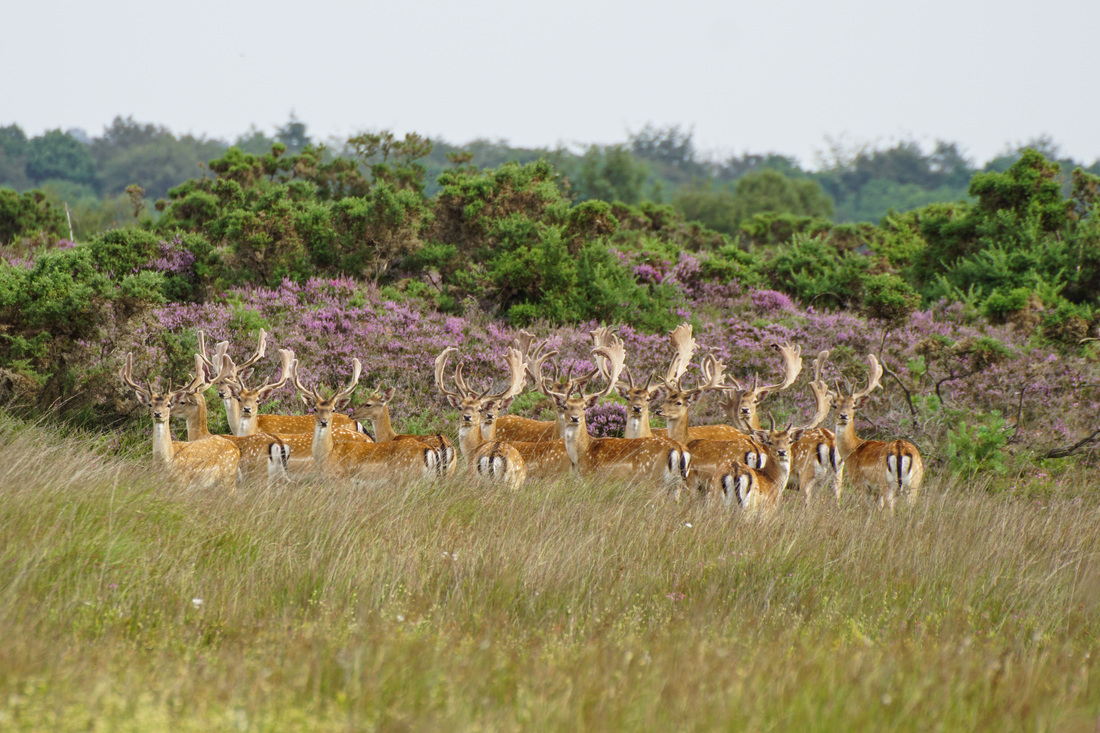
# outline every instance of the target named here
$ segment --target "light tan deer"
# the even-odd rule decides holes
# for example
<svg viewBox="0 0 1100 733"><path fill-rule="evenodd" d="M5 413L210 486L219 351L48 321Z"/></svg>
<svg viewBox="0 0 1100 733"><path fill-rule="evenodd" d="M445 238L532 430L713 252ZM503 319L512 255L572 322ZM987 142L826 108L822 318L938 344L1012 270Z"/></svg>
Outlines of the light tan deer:
<svg viewBox="0 0 1100 733"><path fill-rule="evenodd" d="M732 457L753 465L762 465L762 447L752 435L728 425L716 425L693 428L688 425L690 408L706 390L721 389L725 364L711 354L704 356L701 366L704 380L694 388L685 388L680 380L666 381L667 393L663 402L655 412L667 420L669 437L685 444L691 455L691 463L696 476L703 480L709 479L720 463Z"/></svg>
<svg viewBox="0 0 1100 733"><path fill-rule="evenodd" d="M728 459L719 464L709 481L708 491L710 498L720 499L727 509L739 504L747 516L765 515L775 510L781 493L787 482L791 466L791 444L801 436L802 429L789 426L781 431L776 431L773 420L770 430L754 430L754 435L768 455L763 468L757 468L735 459Z"/></svg>
<svg viewBox="0 0 1100 733"><path fill-rule="evenodd" d="M506 353L510 374L508 386L500 393L490 395L488 387L480 393L471 389L462 375L462 363L456 364L453 380L456 388L452 390L446 386L445 372L448 359L458 350L451 346L442 352L435 361L435 376L437 388L453 407L459 410L458 434L460 447L471 471L480 471L496 465L484 462L484 455L495 450L504 462L503 468L496 467L493 476L519 482L507 477L521 472L516 457L521 459L525 478L538 478L561 475L568 472L572 466L563 440L539 441L506 441L497 439L496 426L489 425L491 438L487 439L483 427L482 409L488 401L498 403L505 399L510 399L521 390L525 380L525 369L522 353L512 346ZM515 467L510 474L505 469L510 465Z"/></svg>
<svg viewBox="0 0 1100 733"><path fill-rule="evenodd" d="M320 391L308 387L300 381L295 360L291 368L293 382L305 404L314 411L314 430L312 440L313 467L324 475L374 482L428 478L438 476L442 470L438 453L426 444L416 441L392 441L384 443L333 440L332 416L346 405L359 380L362 364L354 358L352 377L347 387L335 392L332 397L324 397Z"/></svg>
<svg viewBox="0 0 1100 733"><path fill-rule="evenodd" d="M836 436L838 448L851 484L856 489L866 489L878 498L879 505L894 510L897 495L902 493L910 504L916 499L923 479L923 462L919 449L911 442L905 439L890 441L864 440L857 437L854 424L856 411L866 404L872 391L879 386L883 368L874 354L868 354L869 374L867 387L857 392L845 378L845 388L832 393L832 406L836 411Z"/></svg>
<svg viewBox="0 0 1100 733"><path fill-rule="evenodd" d="M348 416L354 422L369 420L373 428L375 441L381 443L397 440L413 440L427 444L440 455L445 475L453 476L458 462L454 444L443 434L427 435L399 434L392 427L388 406L397 391L392 387L382 391L374 391Z"/></svg>
<svg viewBox="0 0 1100 733"><path fill-rule="evenodd" d="M668 438L592 438L587 430L585 410L596 405L598 401L612 391L622 370L625 356L622 341L617 338L614 346L600 346L593 350L593 356L606 358L609 362L607 387L598 392L587 394L582 390L598 374L597 370L572 382L567 392L556 392L546 388L556 402L565 419L564 439L567 452L574 467L584 477L595 476L658 483L678 498L692 458L683 444Z"/></svg>
<svg viewBox="0 0 1100 733"><path fill-rule="evenodd" d="M235 491L241 453L237 446L230 441L218 436L213 436L193 442L173 441L169 428L169 421L172 408L178 404L183 392L172 391L170 384L164 394L154 391L151 385L143 388L132 379L133 361L132 354L128 354L120 373L121 380L134 391L140 403L149 408L153 423L153 449L154 461L166 467L173 479L192 486L209 487L225 487Z"/></svg>
<svg viewBox="0 0 1100 733"><path fill-rule="evenodd" d="M218 436L233 442L240 451L240 471L242 478L257 480L264 478L270 483L286 479L290 448L281 438L265 433L258 433L250 436ZM208 425L208 414L206 400L203 392L212 385L207 380L201 357L196 354L196 376L189 385L180 390L178 402L172 413L186 420L189 443L212 437Z"/></svg>

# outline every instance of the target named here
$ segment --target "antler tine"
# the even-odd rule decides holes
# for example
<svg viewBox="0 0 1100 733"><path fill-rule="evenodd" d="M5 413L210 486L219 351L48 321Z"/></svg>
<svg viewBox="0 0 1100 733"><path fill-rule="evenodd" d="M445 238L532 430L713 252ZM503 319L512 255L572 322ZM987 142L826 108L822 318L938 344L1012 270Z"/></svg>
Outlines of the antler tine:
<svg viewBox="0 0 1100 733"><path fill-rule="evenodd" d="M535 363L535 370L534 377L536 386L539 391L548 396L560 395L553 390L553 380L547 380L543 374L543 364L550 358L558 355L558 351L550 351L538 358ZM567 393L566 395L562 395L563 399L568 397ZM557 373L557 369L555 369L555 374Z"/></svg>
<svg viewBox="0 0 1100 733"><path fill-rule="evenodd" d="M774 343L770 346L781 354L783 361L783 371L784 377L782 381L776 384L766 385L759 388L761 392L768 392L782 390L792 385L800 373L802 368L801 347L792 345L788 342L782 345Z"/></svg>
<svg viewBox="0 0 1100 733"><path fill-rule="evenodd" d="M340 399L349 397L356 387L360 378L362 370L362 364L358 358L353 358L352 363L353 368L352 375L348 385L344 389L339 391L334 397L334 399Z"/></svg>
<svg viewBox="0 0 1100 733"><path fill-rule="evenodd" d="M595 376L595 372L578 381L574 389L582 391L582 399L587 400L597 396L602 397L608 395L615 387L624 367L625 355L625 344L619 336L612 336L610 344L600 346L592 351L593 356L602 355L608 359L610 366L606 387L599 392L589 395L583 394L583 386Z"/></svg>
<svg viewBox="0 0 1100 733"><path fill-rule="evenodd" d="M824 421L830 413L831 409L830 392L826 382L819 380L809 383L809 385L814 395L816 407L815 414L807 424L800 426L800 429L806 431L814 429Z"/></svg>
<svg viewBox="0 0 1100 733"><path fill-rule="evenodd" d="M295 370L296 361L294 352L286 349L280 349L281 363L281 375L278 381L271 383L265 380L264 385L258 389L262 391L272 390L280 388L287 382L291 375Z"/></svg>
<svg viewBox="0 0 1100 733"><path fill-rule="evenodd" d="M264 329L260 329L259 333L257 349L255 353L247 360L239 365L238 368L241 369L251 366L259 361L265 355L266 347L266 339L267 335Z"/></svg>
<svg viewBox="0 0 1100 733"><path fill-rule="evenodd" d="M141 386L133 380L132 376L133 358L132 353L127 353L126 360L120 372L120 377L124 382L128 386L136 392L151 400L152 392L151 386L147 388Z"/></svg>
<svg viewBox="0 0 1100 733"><path fill-rule="evenodd" d="M316 400L320 400L321 396L317 391L313 390L306 386L300 381L300 377L298 371L298 359L293 359L290 370L291 374L292 382L297 390L303 394L310 396Z"/></svg>
<svg viewBox="0 0 1100 733"><path fill-rule="evenodd" d="M875 354L868 354L867 358L870 370L868 377L868 384L866 388L853 395L857 399L865 397L871 393L876 388L881 386L880 381L883 374L883 369Z"/></svg>
<svg viewBox="0 0 1100 733"><path fill-rule="evenodd" d="M486 399L495 400L504 400L518 395L524 388L526 384L526 375L524 369L524 357L522 351L512 346L506 353L506 360L509 369L510 379L504 391L498 394L488 395Z"/></svg>
<svg viewBox="0 0 1100 733"><path fill-rule="evenodd" d="M448 347L436 357L434 366L435 376L435 380L437 388L444 397L452 397L459 400L460 396L457 392L449 391L445 385L445 371L446 363L452 353L457 352L457 348L453 347Z"/></svg>
<svg viewBox="0 0 1100 733"><path fill-rule="evenodd" d="M206 378L205 360L200 353L195 353L195 376L189 384L179 391L192 394L201 392L212 385Z"/></svg>
<svg viewBox="0 0 1100 733"><path fill-rule="evenodd" d="M813 368L813 382L822 382L823 367L830 353L828 350L822 350L812 362Z"/></svg>
<svg viewBox="0 0 1100 733"><path fill-rule="evenodd" d="M687 369L698 345L692 336L692 324L684 322L670 333L670 340L675 351L674 355L671 360L664 380L666 384L677 383Z"/></svg>

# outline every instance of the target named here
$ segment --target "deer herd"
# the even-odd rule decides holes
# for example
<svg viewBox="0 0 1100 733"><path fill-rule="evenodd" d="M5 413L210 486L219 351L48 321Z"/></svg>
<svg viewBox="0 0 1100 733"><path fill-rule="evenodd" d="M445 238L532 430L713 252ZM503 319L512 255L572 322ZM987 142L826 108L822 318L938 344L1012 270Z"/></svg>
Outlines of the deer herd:
<svg viewBox="0 0 1100 733"><path fill-rule="evenodd" d="M592 332L592 370L579 376L559 367L556 352L523 331L505 351L507 374L498 391L469 386L461 359L449 370L456 348L447 348L435 359L435 387L458 413L458 443L468 477L518 489L530 480L571 474L651 485L679 500L684 495L722 507L740 507L748 516L773 512L786 488L798 492L809 502L816 492L828 489L839 499L844 475L855 489L869 492L892 511L899 496L911 502L918 494L924 470L920 452L910 440L863 440L856 436L854 417L881 383L882 365L870 354L867 386L857 391L842 377L831 390L823 376L829 351L818 353L808 387L813 399L813 416L804 424L777 428L773 418L764 429L758 409L767 396L792 387L803 369L799 346L772 344L782 362L782 379L774 384L740 381L726 374L727 365L712 353L701 354L696 378L686 376L698 349L689 324L671 331L672 356L664 375L636 375L626 365L625 343L607 327ZM153 417L153 456L176 479L190 485L235 487L239 478L272 482L320 476L377 484L454 475L458 462L455 447L446 436L397 434L391 425L388 405L396 390L375 391L348 415L346 411L363 369L355 358L349 383L335 388L306 385L293 352L280 349L280 378L253 381L253 370L266 353L266 333L261 329L255 353L238 365L228 354L228 341L217 344L212 356L200 331L194 377L187 385L160 393L133 380L133 354L128 354L119 375ZM624 438L595 437L589 433L585 412L615 391L627 404ZM542 421L503 414L529 383L554 403L556 420ZM313 415L260 414L261 404L289 381ZM689 425L692 405L711 391L718 395L729 424ZM216 386L232 435L210 434L205 391ZM187 421L187 441L172 440L168 419L174 415ZM650 428L650 407L668 428ZM819 426L835 411L835 432Z"/></svg>

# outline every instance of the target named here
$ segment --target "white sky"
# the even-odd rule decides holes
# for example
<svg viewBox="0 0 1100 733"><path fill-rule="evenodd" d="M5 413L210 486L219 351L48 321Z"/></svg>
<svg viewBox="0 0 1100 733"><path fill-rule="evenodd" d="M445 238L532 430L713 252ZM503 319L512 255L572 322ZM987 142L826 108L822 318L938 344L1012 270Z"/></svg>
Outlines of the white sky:
<svg viewBox="0 0 1100 733"><path fill-rule="evenodd" d="M413 131L459 144L480 137L527 147L621 142L648 123L693 129L697 149L712 154L779 152L812 166L830 138L855 144L889 145L900 139L916 139L928 150L936 138L954 141L979 165L1016 143L1047 133L1065 153L1088 165L1100 156L1100 0L930 0L920 3L885 0L682 0L674 2L571 0L538 4L510 0L388 0L384 2L192 0L184 3L26 0L4 4L0 60L0 125L19 124L30 137L49 129L78 127L97 137L117 114L174 131L231 140L255 125L269 134L294 112L315 139L342 138L367 130Z"/></svg>

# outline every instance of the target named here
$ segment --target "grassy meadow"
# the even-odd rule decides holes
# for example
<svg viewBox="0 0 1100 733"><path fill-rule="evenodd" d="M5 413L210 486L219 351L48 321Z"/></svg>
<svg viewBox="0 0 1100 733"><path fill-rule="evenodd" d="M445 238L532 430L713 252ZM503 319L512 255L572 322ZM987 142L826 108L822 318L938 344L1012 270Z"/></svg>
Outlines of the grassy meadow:
<svg viewBox="0 0 1100 733"><path fill-rule="evenodd" d="M920 500L890 516L856 495L807 506L791 495L772 519L755 522L687 502L677 505L646 487L561 480L506 494L456 480L365 491L344 485L242 486L235 495L173 489L140 458L111 457L94 435L63 439L43 428L7 421L0 431L0 730L190 731L385 730L1027 730L1094 731L1100 711L1096 640L1100 625L1099 509L1092 480L1073 473L1021 476L1015 489L993 493L978 482L931 474Z"/></svg>

